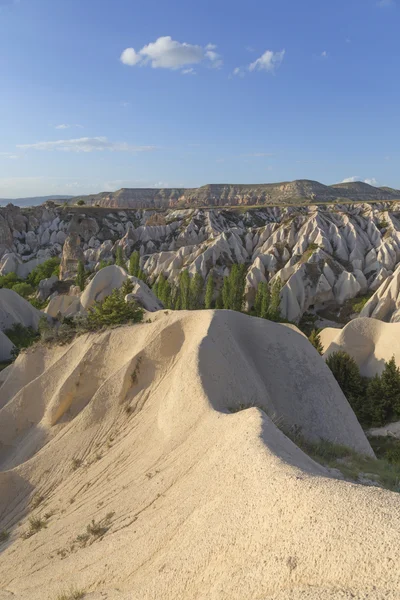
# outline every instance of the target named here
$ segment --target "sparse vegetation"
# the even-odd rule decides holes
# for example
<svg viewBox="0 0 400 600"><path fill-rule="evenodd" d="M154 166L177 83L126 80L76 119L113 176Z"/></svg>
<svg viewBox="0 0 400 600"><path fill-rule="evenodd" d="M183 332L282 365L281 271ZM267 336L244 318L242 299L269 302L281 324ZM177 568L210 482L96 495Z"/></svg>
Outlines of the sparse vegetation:
<svg viewBox="0 0 400 600"><path fill-rule="evenodd" d="M348 479L361 483L374 482L378 485L396 492L400 492L400 463L395 458L400 447L400 443L395 445L396 454L385 456L381 453L378 459L360 454L349 447L331 442L322 438L318 441L307 440L298 426L286 427L282 420L273 418L275 423L283 432L290 439L306 454L315 461L324 466L337 469ZM255 407L266 412L262 406L256 403L240 403L229 410L233 413Z"/></svg>
<svg viewBox="0 0 400 600"><path fill-rule="evenodd" d="M352 357L341 350L330 355L326 362L339 384L344 394L348 400L361 424L367 427L372 426L380 426L394 420L400 419L400 370L397 366L394 357L386 363L382 374L369 379L361 377L358 366Z"/></svg>
<svg viewBox="0 0 400 600"><path fill-rule="evenodd" d="M15 346L13 350L13 356L17 357L20 351L29 347L33 345L40 337L38 333L31 327L26 327L19 323L14 323L12 327L4 331L5 334Z"/></svg>
<svg viewBox="0 0 400 600"><path fill-rule="evenodd" d="M0 532L0 544L1 544L8 540L10 536L10 533L8 531L4 530L3 530L1 531Z"/></svg>
<svg viewBox="0 0 400 600"><path fill-rule="evenodd" d="M70 591L63 592L57 596L57 600L81 600L86 596L86 592L84 590L75 588L68 590Z"/></svg>
<svg viewBox="0 0 400 600"><path fill-rule="evenodd" d="M26 281L36 288L37 288L41 280L51 277L53 275L59 276L60 260L57 256L49 259L40 265L39 265L31 272Z"/></svg>
<svg viewBox="0 0 400 600"><path fill-rule="evenodd" d="M22 536L23 539L27 539L31 537L47 526L46 521L45 519L38 517L30 517L29 522L29 526L28 530L23 533Z"/></svg>
<svg viewBox="0 0 400 600"><path fill-rule="evenodd" d="M36 509L45 499L46 498L38 493L35 493L33 497L30 504L31 508Z"/></svg>
<svg viewBox="0 0 400 600"><path fill-rule="evenodd" d="M315 348L319 353L321 356L324 352L324 351L320 336L320 331L315 329L311 332L311 333L308 339L309 339L310 342Z"/></svg>
<svg viewBox="0 0 400 600"><path fill-rule="evenodd" d="M75 457L74 457L71 462L72 470L74 470L74 471L81 467L83 463L82 459Z"/></svg>

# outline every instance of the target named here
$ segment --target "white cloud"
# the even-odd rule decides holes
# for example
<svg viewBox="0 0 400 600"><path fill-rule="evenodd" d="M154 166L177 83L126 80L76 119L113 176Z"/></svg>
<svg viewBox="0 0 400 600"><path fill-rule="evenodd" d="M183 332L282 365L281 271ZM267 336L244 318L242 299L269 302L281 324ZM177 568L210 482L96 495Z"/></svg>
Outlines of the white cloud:
<svg viewBox="0 0 400 600"><path fill-rule="evenodd" d="M235 76L244 77L245 73L245 71L243 67L236 67L233 72L234 77Z"/></svg>
<svg viewBox="0 0 400 600"><path fill-rule="evenodd" d="M377 6L383 8L393 6L397 5L396 4L395 0L380 0L377 2Z"/></svg>
<svg viewBox="0 0 400 600"><path fill-rule="evenodd" d="M170 35L157 38L157 40L146 45L138 52L131 48L126 48L122 53L120 57L121 62L129 66L133 66L138 65L142 66L149 65L153 68L163 68L175 70L206 61L214 68L220 68L223 63L221 56L216 51L216 46L213 44L208 44L204 49L202 46L189 44L185 42L181 43L172 39Z"/></svg>
<svg viewBox="0 0 400 600"><path fill-rule="evenodd" d="M281 64L284 58L285 54L285 50L278 52L274 52L268 49L264 54L255 61L249 65L248 69L251 71L259 70L273 73Z"/></svg>
<svg viewBox="0 0 400 600"><path fill-rule="evenodd" d="M12 153L8 152L0 152L0 157L2 157L8 159L12 159L12 160L20 158L18 156Z"/></svg>
<svg viewBox="0 0 400 600"><path fill-rule="evenodd" d="M105 137L96 137L92 138L84 137L83 138L42 142L31 144L16 145L17 147L26 150L30 149L51 151L56 150L71 152L82 152L105 151L105 150L117 152L138 152L155 150L155 147L151 146L133 146L126 143L111 142Z"/></svg>
<svg viewBox="0 0 400 600"><path fill-rule="evenodd" d="M143 58L132 48L126 48L122 53L120 57L121 62L129 66L133 66L140 62Z"/></svg>
<svg viewBox="0 0 400 600"><path fill-rule="evenodd" d="M374 186L378 185L378 181L374 178L369 178L363 179L358 176L353 176L343 180L341 183L349 183L362 182Z"/></svg>
<svg viewBox="0 0 400 600"><path fill-rule="evenodd" d="M55 126L56 130L57 129L63 130L75 127L78 128L83 128L83 126L78 124L60 124Z"/></svg>
<svg viewBox="0 0 400 600"><path fill-rule="evenodd" d="M182 70L182 74L187 75L195 75L196 73L196 71L191 67L192 68L184 69Z"/></svg>
<svg viewBox="0 0 400 600"><path fill-rule="evenodd" d="M245 154L241 156L253 157L255 158L264 157L272 157L275 155L271 153L261 152L257 152L255 153Z"/></svg>
<svg viewBox="0 0 400 600"><path fill-rule="evenodd" d="M327 58L328 55L327 51L323 51L321 54L322 59L323 58Z"/></svg>

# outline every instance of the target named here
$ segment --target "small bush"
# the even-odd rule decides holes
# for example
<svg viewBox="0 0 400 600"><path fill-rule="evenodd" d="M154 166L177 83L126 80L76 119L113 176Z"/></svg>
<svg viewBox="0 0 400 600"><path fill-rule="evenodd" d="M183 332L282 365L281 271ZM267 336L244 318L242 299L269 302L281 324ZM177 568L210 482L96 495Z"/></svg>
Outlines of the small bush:
<svg viewBox="0 0 400 600"><path fill-rule="evenodd" d="M324 349L321 340L319 331L314 329L311 333L308 339L309 339L310 342L315 348L319 353L321 356L324 352Z"/></svg>
<svg viewBox="0 0 400 600"><path fill-rule="evenodd" d="M3 543L9 539L10 535L11 534L8 531L4 530L1 531L0 532L0 544Z"/></svg>
<svg viewBox="0 0 400 600"><path fill-rule="evenodd" d="M31 501L30 506L34 509L38 507L45 499L46 498L38 493L36 493L33 497Z"/></svg>
<svg viewBox="0 0 400 600"><path fill-rule="evenodd" d="M18 356L20 350L25 349L33 345L39 338L39 334L31 327L26 327L19 323L14 323L12 327L4 331L5 334L15 346L13 353L14 357Z"/></svg>
<svg viewBox="0 0 400 600"><path fill-rule="evenodd" d="M86 596L86 592L85 591L80 589L73 588L68 591L64 592L63 592L57 596L57 600L81 600Z"/></svg>
<svg viewBox="0 0 400 600"><path fill-rule="evenodd" d="M77 206L81 206L85 205L85 201L81 199L77 201L76 204Z"/></svg>
<svg viewBox="0 0 400 600"><path fill-rule="evenodd" d="M0 276L0 288L3 288L12 289L14 285L19 284L17 283L22 283L22 280L19 278L15 272L12 272L5 275Z"/></svg>
<svg viewBox="0 0 400 600"><path fill-rule="evenodd" d="M26 299L31 295L33 294L35 290L33 286L30 284L25 282L21 282L14 285L11 289L22 297Z"/></svg>
<svg viewBox="0 0 400 600"><path fill-rule="evenodd" d="M89 309L88 314L86 319L88 328L91 331L99 329L105 326L109 326L130 323L137 323L142 321L144 312L143 309L138 307L136 303L131 301L125 302L122 290L118 289L114 289L111 295L107 296L102 302L96 303L93 307Z"/></svg>
<svg viewBox="0 0 400 600"><path fill-rule="evenodd" d="M45 520L39 517L31 517L29 520L29 529L25 532L22 535L23 539L27 539L31 537L37 533L39 531L47 526Z"/></svg>
<svg viewBox="0 0 400 600"><path fill-rule="evenodd" d="M51 277L53 275L59 276L59 272L60 260L57 256L49 259L40 265L37 266L30 274L26 281L36 288L37 288L41 280Z"/></svg>
<svg viewBox="0 0 400 600"><path fill-rule="evenodd" d="M82 459L74 457L72 460L71 465L72 463L72 470L76 470L82 466Z"/></svg>

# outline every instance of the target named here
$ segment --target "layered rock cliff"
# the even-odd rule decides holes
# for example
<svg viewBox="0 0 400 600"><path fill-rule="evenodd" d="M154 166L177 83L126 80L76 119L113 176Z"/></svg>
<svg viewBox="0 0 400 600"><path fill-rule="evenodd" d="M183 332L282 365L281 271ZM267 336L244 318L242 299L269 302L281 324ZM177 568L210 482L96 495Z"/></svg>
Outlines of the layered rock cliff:
<svg viewBox="0 0 400 600"><path fill-rule="evenodd" d="M389 188L380 188L369 185L363 182L352 182L327 186L315 181L305 180L298 180L291 182L264 184L213 184L191 189L179 188L162 189L150 188L146 189L134 188L123 188L115 192L108 192L71 199L69 203L75 203L80 200L89 205L118 208L162 208L185 207L236 206L248 206L287 203L327 202L348 200L364 202L400 199L400 191Z"/></svg>

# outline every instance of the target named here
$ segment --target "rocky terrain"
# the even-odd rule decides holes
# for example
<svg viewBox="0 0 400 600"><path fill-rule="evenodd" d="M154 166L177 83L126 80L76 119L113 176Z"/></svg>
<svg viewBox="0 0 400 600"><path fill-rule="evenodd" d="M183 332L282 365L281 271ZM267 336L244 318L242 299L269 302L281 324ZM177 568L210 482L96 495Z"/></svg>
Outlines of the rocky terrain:
<svg viewBox="0 0 400 600"><path fill-rule="evenodd" d="M187 267L191 275L199 272L205 280L211 271L217 282L216 292L233 263L246 264L246 309L252 307L259 282L281 279L283 286L281 294L281 315L291 321L297 322L307 310L317 311L324 318L342 321L352 314L352 300L361 296L364 303L371 296L362 316L375 316L387 321L398 321L400 270L400 203L330 205L312 205L301 207L265 207L257 209L195 209L158 211L134 210L110 210L92 207L58 207L50 203L43 206L27 209L12 207L0 209L0 275L15 271L22 279L38 264L53 256L62 257L61 279L69 279L75 276L78 260L84 260L87 269L94 270L100 261L114 260L119 245L127 260L134 249L140 251L142 268L151 283L162 273L172 282L177 282L181 271Z"/></svg>
<svg viewBox="0 0 400 600"><path fill-rule="evenodd" d="M0 373L0 600L112 600L197 599L351 600L397 600L400 583L398 546L400 514L398 496L371 479L376 462L371 446L330 370L308 340L291 326L280 325L231 311L157 311L144 323L81 336L62 346L39 345L20 355L16 361ZM354 475L363 485L349 479L350 463L337 461L338 468L324 464L317 448L333 453L338 443L348 446L349 460L358 460Z"/></svg>
<svg viewBox="0 0 400 600"><path fill-rule="evenodd" d="M327 186L315 181L307 180L297 180L292 182L287 182L267 184L213 184L191 189L187 188L155 189L123 188L115 192L105 192L98 194L73 198L68 202L75 203L80 200L87 205L92 205L113 208L134 208L138 209L190 207L270 205L276 204L342 201L349 200L362 202L400 199L400 191L395 189L374 187L363 182L351 182Z"/></svg>

